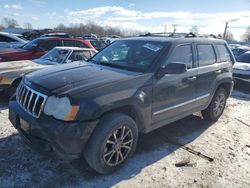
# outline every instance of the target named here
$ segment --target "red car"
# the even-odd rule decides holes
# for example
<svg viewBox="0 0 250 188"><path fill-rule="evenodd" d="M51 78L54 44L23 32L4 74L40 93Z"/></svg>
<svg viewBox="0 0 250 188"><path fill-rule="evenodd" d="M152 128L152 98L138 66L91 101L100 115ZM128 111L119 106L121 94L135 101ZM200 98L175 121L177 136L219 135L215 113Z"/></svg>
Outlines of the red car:
<svg viewBox="0 0 250 188"><path fill-rule="evenodd" d="M41 38L35 39L30 42L19 48L5 48L0 50L0 62L12 61L21 60L29 60L38 58L47 53L48 51L57 46L77 47L86 48L90 48L95 49L91 43L89 41L81 39L68 38L64 38L52 37L48 38L44 37L46 38Z"/></svg>

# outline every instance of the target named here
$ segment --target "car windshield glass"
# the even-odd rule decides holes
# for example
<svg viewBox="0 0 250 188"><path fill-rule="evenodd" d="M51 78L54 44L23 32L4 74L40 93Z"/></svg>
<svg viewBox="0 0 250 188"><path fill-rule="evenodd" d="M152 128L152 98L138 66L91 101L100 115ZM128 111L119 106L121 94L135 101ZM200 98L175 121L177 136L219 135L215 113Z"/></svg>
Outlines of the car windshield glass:
<svg viewBox="0 0 250 188"><path fill-rule="evenodd" d="M153 63L155 59L163 49L163 43L159 42L149 41L127 40L122 40L111 44L111 45L107 47L102 51L100 52L91 59L89 60L95 63L113 67L123 69L142 72L148 69L149 66Z"/></svg>
<svg viewBox="0 0 250 188"><path fill-rule="evenodd" d="M92 40L94 41L90 41L93 46L97 49L101 49L106 47L106 44L102 41L96 40Z"/></svg>
<svg viewBox="0 0 250 188"><path fill-rule="evenodd" d="M21 47L26 50L31 50L38 46L39 44L42 40L40 39L35 39L29 42L23 46Z"/></svg>
<svg viewBox="0 0 250 188"><path fill-rule="evenodd" d="M236 58L237 62L248 63L250 63L250 53L245 53L241 55L237 57Z"/></svg>
<svg viewBox="0 0 250 188"><path fill-rule="evenodd" d="M61 49L55 48L53 49L46 54L39 59L41 59L57 63L63 63L63 61L69 53L71 51L66 49Z"/></svg>

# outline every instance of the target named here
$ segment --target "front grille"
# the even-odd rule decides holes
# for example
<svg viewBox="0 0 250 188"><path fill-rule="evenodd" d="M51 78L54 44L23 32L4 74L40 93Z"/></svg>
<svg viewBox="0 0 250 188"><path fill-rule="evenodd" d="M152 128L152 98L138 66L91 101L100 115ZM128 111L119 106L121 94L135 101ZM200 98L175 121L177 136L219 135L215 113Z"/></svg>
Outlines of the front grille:
<svg viewBox="0 0 250 188"><path fill-rule="evenodd" d="M41 113L47 98L47 96L36 91L32 89L23 83L22 82L19 86L17 91L16 94L17 101L22 108L30 114L36 118L38 118L39 117Z"/></svg>

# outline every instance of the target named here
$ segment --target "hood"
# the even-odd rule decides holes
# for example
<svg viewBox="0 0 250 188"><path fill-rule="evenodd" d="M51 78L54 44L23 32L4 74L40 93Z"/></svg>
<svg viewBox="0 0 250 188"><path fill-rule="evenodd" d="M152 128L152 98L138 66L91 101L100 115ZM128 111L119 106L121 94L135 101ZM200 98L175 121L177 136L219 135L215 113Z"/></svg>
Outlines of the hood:
<svg viewBox="0 0 250 188"><path fill-rule="evenodd" d="M48 68L43 69L26 75L25 82L30 82L30 83L41 87L45 90L49 92L58 93L56 94L66 93L71 90L82 89L86 90L105 85L106 84L112 83L123 80L130 79L128 78L140 74L133 72L120 70L104 66L92 64L93 63L80 62L71 63L62 65L58 65Z"/></svg>
<svg viewBox="0 0 250 188"><path fill-rule="evenodd" d="M59 64L59 63L47 60L39 58L38 59L34 59L33 61L38 64L45 65L55 65Z"/></svg>
<svg viewBox="0 0 250 188"><path fill-rule="evenodd" d="M29 60L25 60L21 61L17 61L5 62L0 63L0 75L5 78L7 79L7 78L11 80L15 79L21 76L26 73L31 72L35 70L43 68L48 66L46 66L37 64Z"/></svg>
<svg viewBox="0 0 250 188"><path fill-rule="evenodd" d="M3 55L11 53L11 54L14 53L19 53L26 52L28 51L22 48L2 48L0 52L0 56Z"/></svg>
<svg viewBox="0 0 250 188"><path fill-rule="evenodd" d="M4 62L0 63L0 75L6 72L14 71L15 70L19 70L19 71L27 69L31 69L35 68L46 67L41 65L40 65L30 60L21 60L23 61L18 61Z"/></svg>

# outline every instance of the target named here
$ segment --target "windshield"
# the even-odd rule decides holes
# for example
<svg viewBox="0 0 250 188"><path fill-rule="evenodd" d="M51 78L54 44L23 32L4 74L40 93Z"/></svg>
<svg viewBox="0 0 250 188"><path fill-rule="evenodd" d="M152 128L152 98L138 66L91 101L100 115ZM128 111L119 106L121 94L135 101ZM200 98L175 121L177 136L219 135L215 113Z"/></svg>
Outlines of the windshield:
<svg viewBox="0 0 250 188"><path fill-rule="evenodd" d="M100 52L89 61L100 64L114 67L124 69L135 71L144 71L152 64L155 59L163 49L163 43L159 42L138 41L132 40L120 40L122 41L117 41L104 49L104 50Z"/></svg>
<svg viewBox="0 0 250 188"><path fill-rule="evenodd" d="M55 48L53 49L46 54L41 57L40 59L46 60L49 61L56 63L65 63L63 62L64 60L70 52L70 50L65 49L61 49Z"/></svg>
<svg viewBox="0 0 250 188"><path fill-rule="evenodd" d="M97 49L102 49L106 47L106 46L105 42L98 40L92 40L94 41L90 41L93 46Z"/></svg>
<svg viewBox="0 0 250 188"><path fill-rule="evenodd" d="M42 40L40 39L35 39L29 42L23 46L21 47L26 50L31 50L38 46L39 44Z"/></svg>
<svg viewBox="0 0 250 188"><path fill-rule="evenodd" d="M237 57L236 58L237 62L248 63L250 63L250 53L245 53L241 55Z"/></svg>

